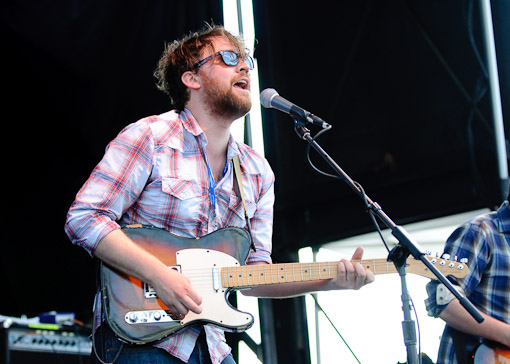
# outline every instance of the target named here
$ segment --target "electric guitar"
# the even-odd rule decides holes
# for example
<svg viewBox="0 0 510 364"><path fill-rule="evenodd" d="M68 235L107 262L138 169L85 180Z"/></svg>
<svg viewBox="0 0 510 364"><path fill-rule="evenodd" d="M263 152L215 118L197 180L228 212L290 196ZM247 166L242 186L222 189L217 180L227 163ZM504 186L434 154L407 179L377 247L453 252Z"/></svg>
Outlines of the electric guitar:
<svg viewBox="0 0 510 364"><path fill-rule="evenodd" d="M232 290L249 288L262 285L330 279L337 277L337 262L292 263L278 264L244 265L250 249L250 236L246 230L234 227L223 228L200 238L182 238L162 229L138 225L123 228L124 232L138 245L159 258L165 264L188 277L193 287L202 297L202 311L199 315L190 311L182 320L173 320L168 309L157 296L153 288L138 279L118 271L102 263L100 268L101 290L104 311L107 320L114 332L122 339L130 343L143 344L161 339L185 327L198 322L215 324L230 330L238 332L248 329L255 321L251 314L237 310L229 304L227 297ZM445 275L452 275L460 279L468 273L465 264L434 257L427 257ZM359 262L375 274L397 273L394 264L384 259L367 259ZM419 260L410 259L406 268L407 272L435 279L435 275Z"/></svg>
<svg viewBox="0 0 510 364"><path fill-rule="evenodd" d="M472 354L473 364L510 364L510 348L498 343L487 341L482 343L476 348L474 354Z"/></svg>

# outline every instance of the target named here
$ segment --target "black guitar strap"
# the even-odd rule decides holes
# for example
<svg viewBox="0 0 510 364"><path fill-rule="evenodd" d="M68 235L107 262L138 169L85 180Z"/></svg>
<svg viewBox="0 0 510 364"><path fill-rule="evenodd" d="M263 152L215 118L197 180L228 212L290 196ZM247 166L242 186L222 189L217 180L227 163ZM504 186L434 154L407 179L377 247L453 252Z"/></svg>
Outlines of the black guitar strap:
<svg viewBox="0 0 510 364"><path fill-rule="evenodd" d="M250 220L248 216L246 205L244 197L244 191L242 183L239 158L237 155L233 157L233 162L235 178L236 192L238 192L241 198L242 204L247 225L248 231L250 235L251 248L256 251L253 241L251 231L251 224Z"/></svg>
<svg viewBox="0 0 510 364"><path fill-rule="evenodd" d="M450 326L448 326L448 331L449 329L453 342L453 344L455 351L458 363L469 363L468 358L466 346L465 334L455 329Z"/></svg>

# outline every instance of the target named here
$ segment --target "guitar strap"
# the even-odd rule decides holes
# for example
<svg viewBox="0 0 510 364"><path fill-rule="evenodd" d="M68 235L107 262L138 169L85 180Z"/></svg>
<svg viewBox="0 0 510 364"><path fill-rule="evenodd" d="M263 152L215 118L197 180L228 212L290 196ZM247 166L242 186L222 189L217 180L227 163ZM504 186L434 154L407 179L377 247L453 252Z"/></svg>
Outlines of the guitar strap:
<svg viewBox="0 0 510 364"><path fill-rule="evenodd" d="M256 251L253 241L251 231L251 224L250 220L248 216L246 205L244 197L244 191L241 176L239 157L237 155L233 157L233 162L235 178L235 187L236 192L240 195L241 199L248 230L250 234L251 248Z"/></svg>
<svg viewBox="0 0 510 364"><path fill-rule="evenodd" d="M464 333L461 332L455 329L448 325L448 329L450 332L453 342L454 349L456 354L458 364L459 363L468 363L468 362L465 337Z"/></svg>

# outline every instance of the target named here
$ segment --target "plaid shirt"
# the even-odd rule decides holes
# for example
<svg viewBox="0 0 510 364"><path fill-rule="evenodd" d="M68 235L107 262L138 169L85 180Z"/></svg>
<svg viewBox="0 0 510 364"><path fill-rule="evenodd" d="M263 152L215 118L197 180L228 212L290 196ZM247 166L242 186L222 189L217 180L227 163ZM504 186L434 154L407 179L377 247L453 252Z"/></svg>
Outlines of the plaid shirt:
<svg viewBox="0 0 510 364"><path fill-rule="evenodd" d="M456 229L446 242L444 251L453 257L468 258L469 271L465 278L456 280L452 277L451 281L459 285L464 291L467 298L482 312L501 321L510 323L510 269L510 209L506 200L497 211L482 215L471 219ZM447 324L441 340L438 356L437 364L457 363L453 342ZM447 305L437 305L436 296L436 288L439 281L432 281L427 286L429 297L425 301L429 315L437 317ZM470 335L465 335L466 339L465 345L469 355L481 339Z"/></svg>
<svg viewBox="0 0 510 364"><path fill-rule="evenodd" d="M234 176L232 162L233 155L239 155L246 206L251 223L252 236L257 252L251 251L247 262L262 261L270 263L274 194L274 175L266 160L249 147L230 138L224 177L214 186L215 198L214 209L209 193L208 161L205 153L206 137L196 121L187 109L179 114L173 111L157 116L148 117L126 127L109 145L103 158L79 192L68 213L65 229L72 242L84 248L92 255L100 240L112 231L128 224L152 225L183 237L200 237L220 228L229 226L246 227L246 221L241 201L234 191ZM159 342L156 346L163 348L176 357L187 362L196 342L201 327L189 327ZM205 328L212 363L219 363L231 352L225 341L223 330L209 323ZM96 313L99 304L96 298ZM100 322L100 314L95 322Z"/></svg>

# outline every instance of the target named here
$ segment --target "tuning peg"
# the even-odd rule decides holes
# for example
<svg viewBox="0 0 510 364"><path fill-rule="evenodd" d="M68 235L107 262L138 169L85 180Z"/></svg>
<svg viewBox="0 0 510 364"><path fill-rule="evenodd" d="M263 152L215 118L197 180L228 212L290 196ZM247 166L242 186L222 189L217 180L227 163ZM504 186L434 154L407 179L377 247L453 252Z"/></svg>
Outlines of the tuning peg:
<svg viewBox="0 0 510 364"><path fill-rule="evenodd" d="M466 264L468 263L468 258L461 258L460 261L461 263Z"/></svg>
<svg viewBox="0 0 510 364"><path fill-rule="evenodd" d="M458 257L456 254L454 257L454 261L457 262Z"/></svg>
<svg viewBox="0 0 510 364"><path fill-rule="evenodd" d="M432 254L431 250L426 250L425 254L426 252L426 255L430 255L428 256L432 255Z"/></svg>
<svg viewBox="0 0 510 364"><path fill-rule="evenodd" d="M449 260L450 258L450 254L444 253L442 256L443 259Z"/></svg>

